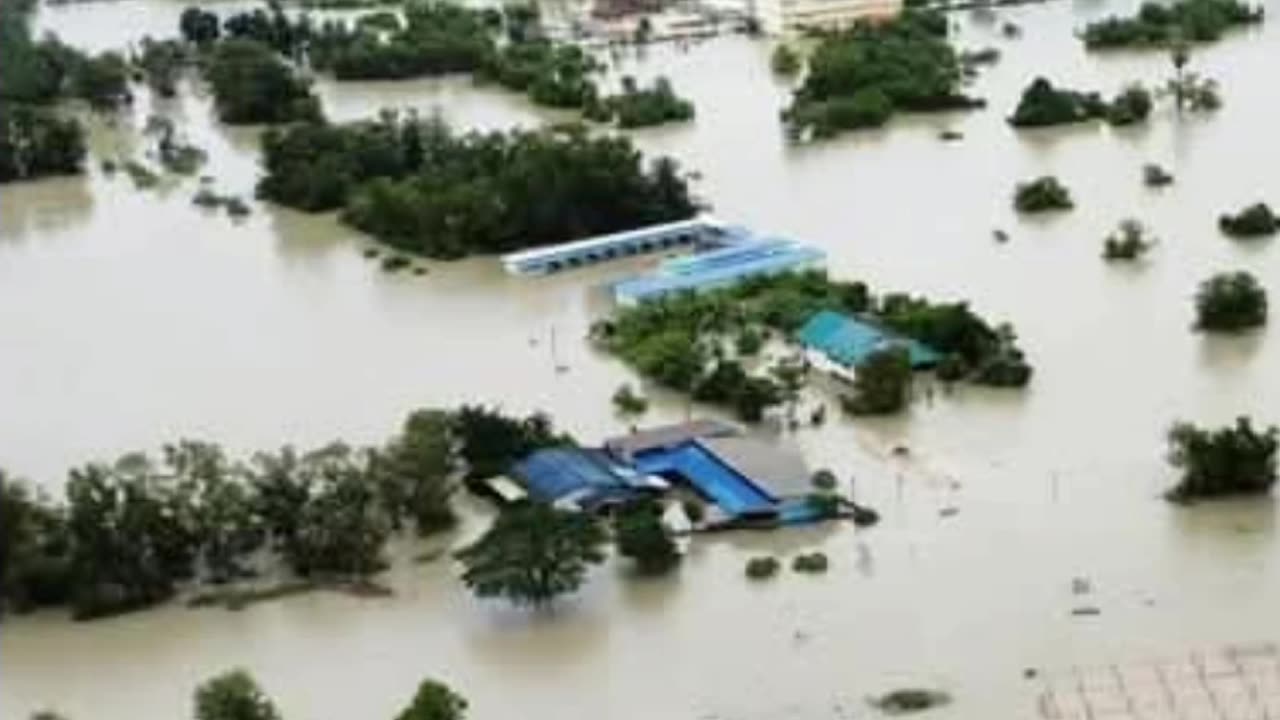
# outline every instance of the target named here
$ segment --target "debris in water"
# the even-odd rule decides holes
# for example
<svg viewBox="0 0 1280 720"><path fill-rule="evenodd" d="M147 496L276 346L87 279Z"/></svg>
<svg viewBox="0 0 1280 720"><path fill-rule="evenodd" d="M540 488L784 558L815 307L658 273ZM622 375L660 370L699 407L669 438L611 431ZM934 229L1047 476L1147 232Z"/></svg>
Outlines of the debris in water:
<svg viewBox="0 0 1280 720"><path fill-rule="evenodd" d="M1091 583L1086 577L1076 577L1072 579L1072 593L1076 595L1082 595L1090 593L1092 589Z"/></svg>
<svg viewBox="0 0 1280 720"><path fill-rule="evenodd" d="M904 445L895 445L891 450L891 454L895 456L902 457L908 456L910 454L910 450L908 446Z"/></svg>
<svg viewBox="0 0 1280 720"><path fill-rule="evenodd" d="M1023 670L1023 677L1027 679L1035 679L1038 675L1038 671L1034 668L1028 667Z"/></svg>
<svg viewBox="0 0 1280 720"><path fill-rule="evenodd" d="M1074 616L1097 616L1101 614L1101 612L1099 608L1095 606L1083 606L1072 609L1071 614Z"/></svg>
<svg viewBox="0 0 1280 720"><path fill-rule="evenodd" d="M896 715L919 712L947 704L952 700L948 693L938 690L919 688L906 688L892 691L878 698L872 698L869 703L887 714Z"/></svg>
<svg viewBox="0 0 1280 720"><path fill-rule="evenodd" d="M1001 229L994 229L992 235L994 240L999 243L1005 243L1009 241L1009 236L1007 232Z"/></svg>
<svg viewBox="0 0 1280 720"><path fill-rule="evenodd" d="M940 517L951 517L956 515L959 513L959 509L956 507L943 507L939 512Z"/></svg>

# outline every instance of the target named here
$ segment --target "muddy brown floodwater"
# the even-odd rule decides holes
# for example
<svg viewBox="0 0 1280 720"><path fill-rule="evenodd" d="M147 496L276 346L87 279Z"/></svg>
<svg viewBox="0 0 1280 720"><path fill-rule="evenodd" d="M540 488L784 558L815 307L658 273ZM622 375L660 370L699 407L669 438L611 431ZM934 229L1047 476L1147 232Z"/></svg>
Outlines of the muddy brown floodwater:
<svg viewBox="0 0 1280 720"><path fill-rule="evenodd" d="M859 475L858 496L883 511L884 523L869 531L835 528L699 540L678 579L628 583L610 566L553 614L531 615L471 600L446 564L395 567L396 597L372 602L328 595L301 596L235 613L169 607L93 624L73 624L57 613L10 620L0 626L0 719L16 720L47 706L82 720L167 720L187 714L193 685L230 665L251 668L292 719L390 718L424 675L445 679L472 699L475 718L809 720L865 716L865 697L904 683L940 687L955 699L934 718L1032 718L1034 689L1022 669L1181 654L1191 647L1275 639L1280 582L1271 502L1172 509L1157 498L1171 477L1163 461L1162 431L1177 417L1217 423L1242 413L1280 421L1280 348L1271 331L1234 339L1207 339L1189 330L1194 285L1216 270L1248 268L1279 292L1280 248L1229 242L1215 232L1216 214L1263 198L1280 202L1280 143L1270 141L1280 110L1274 79L1280 32L1274 23L1195 51L1192 66L1222 81L1226 106L1214 116L1177 118L1163 106L1144 128L1015 133L1002 121L1033 74L1110 94L1129 80L1157 81L1170 71L1162 53L1086 56L1071 33L1088 18L1129 7L1120 3L1057 2L1000 13L1025 28L1020 40L1001 39L997 25L957 14L962 46L996 45L1005 56L973 88L992 103L987 111L895 121L892 128L798 149L784 143L775 116L787 91L767 73L768 45L731 37L682 51L654 48L634 72L667 74L699 107L697 123L634 135L646 151L672 154L704 175L698 189L723 217L822 245L836 274L941 297L969 298L984 315L1014 322L1038 372L1025 393L962 389L889 422L836 422L797 434L813 464ZM0 465L56 489L67 466L188 435L219 439L235 449L382 439L411 407L484 400L514 410L545 409L587 441L619 430L607 398L629 372L580 342L592 318L607 309L602 286L625 269L609 266L540 280L505 277L491 258L432 267L428 276L386 275L360 256L368 242L332 221L259 205L242 225L191 207L192 185L137 193L124 177L104 178L95 165L88 176L0 190ZM388 105L435 109L460 126L499 127L552 120L517 97L453 81L319 85L330 115L354 119ZM76 44L108 48L173 27L179 5L165 0L125 0L44 9L39 24ZM209 154L218 189L249 194L256 174L255 133L212 124L207 100L188 92L169 109ZM833 558L831 573L750 586L740 572L751 552L821 547ZM1073 188L1077 210L1042 222L1015 218L1008 203L1014 182L1051 171ZM1100 260L1101 238L1129 214L1145 220L1162 240L1147 263L1120 269ZM128 123L94 132L95 157L138 142ZM1169 166L1178 182L1160 193L1143 188L1139 170L1149 160ZM1099 616L1072 617L1074 577L1088 578ZM682 403L661 397L650 421L683 417ZM568 372L556 375L548 346L554 331ZM898 442L914 449L909 466L884 451ZM962 130L962 142L940 143L942 128ZM992 242L994 227L1008 231L1009 243Z"/></svg>

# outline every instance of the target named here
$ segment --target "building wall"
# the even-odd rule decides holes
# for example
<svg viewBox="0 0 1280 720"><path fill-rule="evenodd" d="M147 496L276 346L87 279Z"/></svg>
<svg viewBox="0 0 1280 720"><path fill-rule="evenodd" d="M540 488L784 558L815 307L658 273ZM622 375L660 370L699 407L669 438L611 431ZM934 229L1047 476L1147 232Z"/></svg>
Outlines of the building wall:
<svg viewBox="0 0 1280 720"><path fill-rule="evenodd" d="M857 20L871 18L884 18L896 16L902 10L902 0L756 0L759 21L767 33L777 35L792 34L806 28L834 30L850 26Z"/></svg>

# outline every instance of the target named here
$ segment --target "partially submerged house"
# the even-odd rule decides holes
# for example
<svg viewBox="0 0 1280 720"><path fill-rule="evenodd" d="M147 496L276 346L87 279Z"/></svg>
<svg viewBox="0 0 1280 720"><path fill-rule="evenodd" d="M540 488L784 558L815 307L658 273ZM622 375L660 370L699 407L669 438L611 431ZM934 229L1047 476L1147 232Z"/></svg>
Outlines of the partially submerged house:
<svg viewBox="0 0 1280 720"><path fill-rule="evenodd" d="M560 507L579 509L592 512L602 510L637 499L646 493L665 490L665 486L655 479L642 475L626 465L616 463L606 452L575 447L561 447L539 450L511 467L510 475L524 486L530 498Z"/></svg>
<svg viewBox="0 0 1280 720"><path fill-rule="evenodd" d="M816 312L805 322L796 334L797 339L805 349L807 358L813 367L847 380L852 379L856 366L877 352L898 347L906 349L913 369L928 369L937 365L942 358L937 351L913 339L903 337L873 323L828 310Z"/></svg>

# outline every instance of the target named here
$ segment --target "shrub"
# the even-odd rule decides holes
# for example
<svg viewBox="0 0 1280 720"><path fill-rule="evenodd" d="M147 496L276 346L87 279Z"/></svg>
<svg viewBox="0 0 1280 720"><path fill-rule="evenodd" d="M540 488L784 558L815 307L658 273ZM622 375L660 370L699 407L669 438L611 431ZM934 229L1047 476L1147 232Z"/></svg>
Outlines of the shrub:
<svg viewBox="0 0 1280 720"><path fill-rule="evenodd" d="M771 57L771 67L774 73L781 75L788 76L794 75L800 71L802 63L800 56L791 48L785 44L779 44L774 50Z"/></svg>
<svg viewBox="0 0 1280 720"><path fill-rule="evenodd" d="M1241 271L1232 273L1221 273L1213 276L1202 283L1196 295L1197 328L1210 331L1237 331L1263 326L1267 317L1267 299L1265 290L1251 273Z"/></svg>
<svg viewBox="0 0 1280 720"><path fill-rule="evenodd" d="M1276 481L1276 453L1280 431L1274 425L1261 432L1256 431L1248 417L1237 418L1235 425L1209 430L1186 423L1175 424L1168 434L1170 464L1183 472L1177 485L1167 495L1175 501L1240 494L1259 494L1268 492Z"/></svg>
<svg viewBox="0 0 1280 720"><path fill-rule="evenodd" d="M1115 126L1121 126L1139 123L1145 121L1149 116L1153 106L1152 94L1140 84L1133 84L1121 91L1109 105L1106 114L1107 122Z"/></svg>
<svg viewBox="0 0 1280 720"><path fill-rule="evenodd" d="M748 578L754 580L760 580L769 579L775 576L780 568L780 564L778 560L771 556L762 556L749 559L745 567L745 573Z"/></svg>
<svg viewBox="0 0 1280 720"><path fill-rule="evenodd" d="M1144 165L1143 170L1143 176L1144 184L1148 187L1163 187L1174 183L1174 176L1159 165L1153 163Z"/></svg>
<svg viewBox="0 0 1280 720"><path fill-rule="evenodd" d="M1220 216L1218 222L1220 230L1229 236L1236 238L1248 238L1273 235L1280 229L1280 217L1276 216L1266 203L1259 202L1249 206L1235 214L1224 214Z"/></svg>
<svg viewBox="0 0 1280 720"><path fill-rule="evenodd" d="M816 574L825 573L829 567L828 557L823 552L814 552L796 556L793 560L792 565L792 569L797 572L809 574Z"/></svg>
<svg viewBox="0 0 1280 720"><path fill-rule="evenodd" d="M1155 242L1149 238L1146 228L1138 221L1134 219L1126 219L1120 223L1119 228L1105 239L1103 255L1106 260L1133 260L1138 259L1147 252Z"/></svg>
<svg viewBox="0 0 1280 720"><path fill-rule="evenodd" d="M1031 181L1019 184L1015 189L1013 203L1016 210L1023 213L1035 213L1051 211L1068 210L1074 207L1070 192L1058 179L1052 176L1042 176Z"/></svg>

